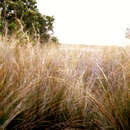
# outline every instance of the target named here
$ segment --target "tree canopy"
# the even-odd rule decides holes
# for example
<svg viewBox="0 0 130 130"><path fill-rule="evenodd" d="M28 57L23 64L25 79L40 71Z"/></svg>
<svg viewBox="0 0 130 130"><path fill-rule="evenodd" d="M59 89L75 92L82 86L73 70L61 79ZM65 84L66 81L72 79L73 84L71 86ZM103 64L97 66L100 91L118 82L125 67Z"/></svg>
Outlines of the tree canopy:
<svg viewBox="0 0 130 130"><path fill-rule="evenodd" d="M3 35L5 32L5 28L9 29L8 30L8 34L10 35L14 32L21 28L26 32L27 31L30 36L36 37L37 33L39 35L41 40L48 41L51 37L50 31L51 32L53 32L53 28L54 18L55 17L51 16L42 15L37 8L37 5L36 0L1 0L0 3L1 18L0 21L0 31Z"/></svg>

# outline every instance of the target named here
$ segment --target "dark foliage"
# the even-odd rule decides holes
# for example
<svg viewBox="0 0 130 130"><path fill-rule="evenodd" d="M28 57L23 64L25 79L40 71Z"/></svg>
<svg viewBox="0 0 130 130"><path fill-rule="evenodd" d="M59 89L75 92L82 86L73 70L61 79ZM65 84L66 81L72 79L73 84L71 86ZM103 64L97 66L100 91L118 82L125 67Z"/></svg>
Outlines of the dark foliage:
<svg viewBox="0 0 130 130"><path fill-rule="evenodd" d="M0 32L3 34L7 33L10 35L15 32L22 27L22 29L24 32L28 32L29 35L35 38L38 36L40 36L40 39L43 41L47 41L52 38L50 32L53 32L53 28L54 18L53 16L49 16L43 15L38 11L37 6L36 0L1 0L0 3L1 18L0 19ZM7 30L9 31L6 31Z"/></svg>

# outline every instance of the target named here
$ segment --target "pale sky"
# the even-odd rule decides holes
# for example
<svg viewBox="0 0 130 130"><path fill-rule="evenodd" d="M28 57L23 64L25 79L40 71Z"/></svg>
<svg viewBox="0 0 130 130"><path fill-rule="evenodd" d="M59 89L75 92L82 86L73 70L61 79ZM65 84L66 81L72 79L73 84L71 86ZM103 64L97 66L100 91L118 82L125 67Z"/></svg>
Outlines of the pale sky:
<svg viewBox="0 0 130 130"><path fill-rule="evenodd" d="M38 8L40 12L46 15L54 16L55 20L54 27L54 35L58 37L60 43L73 44L118 44L123 43L128 41L125 37L126 28L130 26L130 0L37 0L37 2Z"/></svg>

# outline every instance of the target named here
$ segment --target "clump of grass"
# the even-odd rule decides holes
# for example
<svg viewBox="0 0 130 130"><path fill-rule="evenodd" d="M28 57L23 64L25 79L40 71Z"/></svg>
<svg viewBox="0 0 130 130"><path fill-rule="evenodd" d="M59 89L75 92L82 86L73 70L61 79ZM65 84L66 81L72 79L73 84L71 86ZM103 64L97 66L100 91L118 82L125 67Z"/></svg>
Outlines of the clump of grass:
<svg viewBox="0 0 130 130"><path fill-rule="evenodd" d="M88 47L80 48L64 46L60 45L56 46L53 44L49 44L44 46L39 44L34 45L29 41L25 45L17 44L17 39L12 38L11 41L1 40L0 47L0 128L9 130L14 129L26 130L41 129L56 129L75 128L95 130L106 129L129 129L130 119L130 96L129 92L130 86L130 48L112 47Z"/></svg>

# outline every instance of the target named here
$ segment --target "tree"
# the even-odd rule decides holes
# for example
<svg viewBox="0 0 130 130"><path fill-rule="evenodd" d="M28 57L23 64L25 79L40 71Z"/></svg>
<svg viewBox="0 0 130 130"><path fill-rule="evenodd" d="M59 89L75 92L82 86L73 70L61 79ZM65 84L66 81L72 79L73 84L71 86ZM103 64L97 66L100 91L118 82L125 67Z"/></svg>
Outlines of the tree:
<svg viewBox="0 0 130 130"><path fill-rule="evenodd" d="M3 34L7 33L6 32L10 35L16 31L20 28L22 28L24 32L28 32L28 35L32 36L33 38L37 36L38 33L42 41L47 41L51 38L51 34L48 32L53 32L53 28L54 18L53 16L49 16L43 15L38 11L37 6L36 0L1 0L0 3L1 18L0 23L0 32ZM8 33L6 30L4 29L8 29Z"/></svg>
<svg viewBox="0 0 130 130"><path fill-rule="evenodd" d="M130 39L130 28L127 28L126 30L125 37L128 39Z"/></svg>

